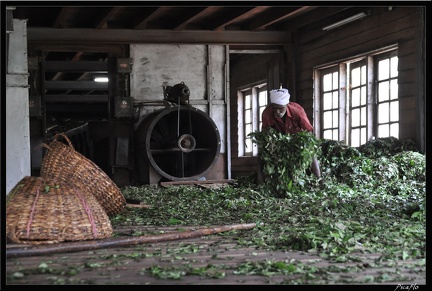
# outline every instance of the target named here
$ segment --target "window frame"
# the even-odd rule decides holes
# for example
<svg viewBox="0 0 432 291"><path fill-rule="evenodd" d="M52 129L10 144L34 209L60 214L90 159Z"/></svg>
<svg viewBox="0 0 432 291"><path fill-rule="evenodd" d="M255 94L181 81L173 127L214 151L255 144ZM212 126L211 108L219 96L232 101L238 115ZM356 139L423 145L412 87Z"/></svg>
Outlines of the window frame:
<svg viewBox="0 0 432 291"><path fill-rule="evenodd" d="M358 66L366 66L365 71L366 80L364 89L366 93L365 114L364 118L366 123L365 140L360 139L360 145L368 141L377 137L378 131L378 123L377 102L379 93L377 88L378 84L377 80L378 76L378 61L385 59L390 59L398 56L398 45L394 45L369 53L314 68L314 115L320 118L314 118L314 125L315 133L318 138L323 138L325 131L330 129L325 125L324 114L324 97L328 90L324 92L324 77L328 74L337 72L339 81L338 95L339 99L339 122L338 126L339 128L338 141L344 141L347 145L352 145L352 105L352 86L350 81L352 70ZM400 101L397 91L397 97L393 100L397 101L396 108ZM398 125L400 120L398 111L397 116L397 121L392 121ZM334 139L334 134L331 138ZM396 65L398 60L396 58Z"/></svg>
<svg viewBox="0 0 432 291"><path fill-rule="evenodd" d="M379 101L379 84L387 81L388 80L396 80L396 86L398 87L399 70L397 68L397 76L393 77L389 75L388 79L379 80L377 79L375 83L376 85L375 91L377 92L375 97L374 104L375 104L374 109L377 117L374 121L374 127L376 131L375 137L380 137L379 132L379 125L380 127L379 118L379 114L378 109L380 104L387 103L391 106L391 104L395 99L398 103L398 112L399 110L399 103L400 99L398 95L392 102L390 98L389 101ZM386 54L381 54L376 56L374 60L375 62L374 72L378 78L379 74L378 72L379 68L378 63L383 60L390 59L394 57L398 57L397 51L391 51ZM397 121L392 121L390 115L388 121L381 124L389 124L389 128L393 124L397 124L398 130L399 131L400 114L399 113ZM391 90L391 86L389 86L389 90ZM389 110L389 114L390 112L392 110Z"/></svg>
<svg viewBox="0 0 432 291"><path fill-rule="evenodd" d="M258 150L257 145L253 143L251 138L247 135L252 132L260 131L262 122L261 117L261 113L260 109L263 110L268 103L268 98L267 83L263 82L258 83L253 85L250 85L242 89L239 89L237 93L238 101L238 155L239 157L243 156L250 157L258 155ZM264 105L260 104L259 100L260 98L260 93L263 93L264 91L266 95L265 98L266 104ZM246 119L246 111L250 108L251 117L250 118L250 123ZM246 96L250 95L250 107L247 107L246 100ZM250 132L247 131L247 126L249 123L251 126ZM251 149L247 148L247 141L251 145Z"/></svg>
<svg viewBox="0 0 432 291"><path fill-rule="evenodd" d="M358 138L359 140L359 145L366 143L369 138L368 130L368 117L371 113L368 111L374 106L370 106L371 102L370 101L371 96L368 92L368 83L370 75L367 74L367 70L368 66L366 58L364 58L350 62L347 66L348 85L347 96L348 105L347 110L348 119L346 135L348 138L348 144L351 145L353 144L353 131L359 129L359 134ZM352 77L354 69L358 69L362 70L363 66L365 69L365 76L366 80L355 85L350 81L354 78ZM359 104L353 105L353 90L360 90L360 97ZM355 110L360 110L359 119L360 123L357 125L353 125L353 116L352 112ZM365 92L365 98L364 102L362 102L361 92ZM361 113L362 109L364 109L365 113L364 119ZM360 73L361 80L363 77L361 71ZM365 136L361 133L363 128ZM369 128L373 127L373 123ZM363 125L362 121L366 122ZM365 138L362 140L363 136Z"/></svg>

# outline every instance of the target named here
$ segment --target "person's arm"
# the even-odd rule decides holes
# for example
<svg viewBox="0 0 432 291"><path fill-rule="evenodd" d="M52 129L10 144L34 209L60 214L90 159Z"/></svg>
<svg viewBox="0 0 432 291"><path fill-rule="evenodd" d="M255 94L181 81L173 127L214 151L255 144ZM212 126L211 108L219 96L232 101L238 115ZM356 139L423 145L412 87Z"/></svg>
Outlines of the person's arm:
<svg viewBox="0 0 432 291"><path fill-rule="evenodd" d="M273 112L270 107L270 110L269 111L269 107L265 108L262 114L261 118L262 122L261 131L263 131L267 129L272 126L271 125L273 120Z"/></svg>
<svg viewBox="0 0 432 291"><path fill-rule="evenodd" d="M305 111L303 107L296 103L293 103L292 106L292 110L295 110L295 116L296 114L299 120L299 127L304 130L311 132L313 131L313 127L309 120Z"/></svg>

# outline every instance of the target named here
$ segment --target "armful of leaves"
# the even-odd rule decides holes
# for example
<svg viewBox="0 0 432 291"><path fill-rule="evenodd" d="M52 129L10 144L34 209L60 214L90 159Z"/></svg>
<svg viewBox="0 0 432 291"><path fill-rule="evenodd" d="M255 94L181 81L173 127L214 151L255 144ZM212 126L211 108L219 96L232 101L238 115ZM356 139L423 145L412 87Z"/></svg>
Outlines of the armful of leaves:
<svg viewBox="0 0 432 291"><path fill-rule="evenodd" d="M271 128L265 131L249 133L253 142L257 144L258 148L258 154L263 163L263 174L265 178L265 184L274 188L282 197L284 192L293 190L303 185L305 180L309 179L307 170L310 169L313 158L320 155L320 142L313 133L306 131L302 131L295 134L283 134Z"/></svg>

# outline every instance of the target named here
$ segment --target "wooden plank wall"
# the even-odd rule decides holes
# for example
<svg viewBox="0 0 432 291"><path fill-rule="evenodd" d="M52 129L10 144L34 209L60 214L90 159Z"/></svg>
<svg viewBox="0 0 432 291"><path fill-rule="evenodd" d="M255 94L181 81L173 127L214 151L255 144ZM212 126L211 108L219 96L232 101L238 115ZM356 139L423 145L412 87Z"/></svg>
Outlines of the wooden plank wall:
<svg viewBox="0 0 432 291"><path fill-rule="evenodd" d="M230 63L230 113L231 121L230 125L231 151L231 177L236 178L240 176L247 176L256 171L256 157L239 157L238 149L239 145L238 128L237 89L262 80L266 80L267 66L268 61L272 58L272 54L251 54L249 55L245 55L237 59Z"/></svg>
<svg viewBox="0 0 432 291"><path fill-rule="evenodd" d="M296 60L295 71L288 75L297 77L294 87L297 91L293 94L305 108L311 121L313 113L313 67L349 58L396 44L398 44L399 71L400 123L400 139L414 139L423 149L425 144L425 120L424 116L425 100L424 80L425 76L425 34L424 25L425 7L390 7L368 7L371 13L368 17L346 25L342 27L328 31L323 31L321 26L303 31L293 36L295 49L287 52L287 58Z"/></svg>

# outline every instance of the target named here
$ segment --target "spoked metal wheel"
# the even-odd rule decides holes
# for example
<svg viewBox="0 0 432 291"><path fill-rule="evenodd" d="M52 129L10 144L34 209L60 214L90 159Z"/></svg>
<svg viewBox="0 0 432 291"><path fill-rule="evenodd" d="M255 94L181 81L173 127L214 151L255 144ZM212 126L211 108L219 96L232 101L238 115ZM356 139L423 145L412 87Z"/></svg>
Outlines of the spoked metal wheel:
<svg viewBox="0 0 432 291"><path fill-rule="evenodd" d="M146 159L157 172L168 180L195 180L204 176L207 171L213 166L220 152L220 136L216 125L209 117L209 116L200 110L190 106L177 106L153 112L146 117L137 128L136 133L138 141L137 155L145 155Z"/></svg>

